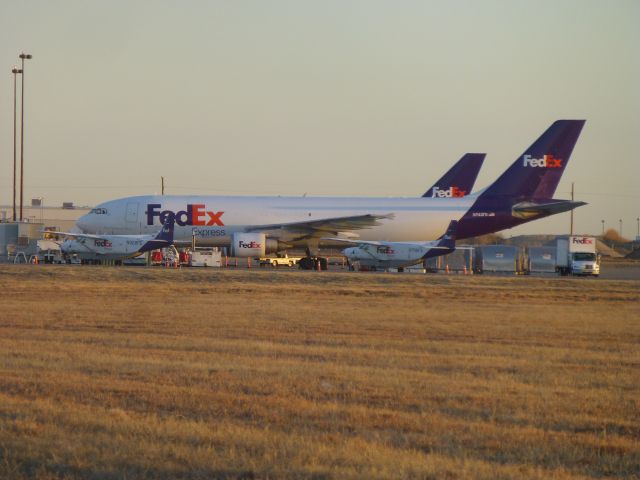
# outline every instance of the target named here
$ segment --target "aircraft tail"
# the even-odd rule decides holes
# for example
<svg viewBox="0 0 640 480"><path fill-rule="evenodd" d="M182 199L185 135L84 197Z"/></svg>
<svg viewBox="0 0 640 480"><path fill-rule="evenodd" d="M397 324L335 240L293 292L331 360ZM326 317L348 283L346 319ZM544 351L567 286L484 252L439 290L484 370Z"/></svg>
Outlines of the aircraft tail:
<svg viewBox="0 0 640 480"><path fill-rule="evenodd" d="M138 251L138 253L143 253L149 251L168 247L174 243L174 234L175 220L172 218L168 218L163 225L162 228L154 238L146 242Z"/></svg>
<svg viewBox="0 0 640 480"><path fill-rule="evenodd" d="M452 167L431 187L421 197L437 198L460 197L466 196L471 192L486 155L485 153L467 153Z"/></svg>
<svg viewBox="0 0 640 480"><path fill-rule="evenodd" d="M154 240L159 241L165 241L169 244L172 244L174 239L174 233L175 221L168 218L161 229L156 236Z"/></svg>
<svg viewBox="0 0 640 480"><path fill-rule="evenodd" d="M455 249L458 221L452 220L449 224L445 234L441 236L438 240L437 247L450 249L453 251Z"/></svg>
<svg viewBox="0 0 640 480"><path fill-rule="evenodd" d="M479 196L507 196L516 198L521 197L544 199L552 199L561 177L566 167L576 142L586 121L584 120L557 120L491 185Z"/></svg>
<svg viewBox="0 0 640 480"><path fill-rule="evenodd" d="M456 247L456 240L458 221L452 220L449 224L446 231L438 240L436 244L429 248L422 258L424 260L430 258L449 254L455 251Z"/></svg>

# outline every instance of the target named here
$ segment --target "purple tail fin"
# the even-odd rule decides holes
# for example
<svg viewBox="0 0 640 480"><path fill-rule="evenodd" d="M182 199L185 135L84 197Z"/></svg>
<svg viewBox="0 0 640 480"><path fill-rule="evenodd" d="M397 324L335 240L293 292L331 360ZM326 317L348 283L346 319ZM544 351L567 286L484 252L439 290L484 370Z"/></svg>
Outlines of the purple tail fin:
<svg viewBox="0 0 640 480"><path fill-rule="evenodd" d="M449 224L445 233L438 239L438 243L436 245L437 249L435 248L429 249L422 258L424 259L449 254L456 250L456 236L458 221L452 220Z"/></svg>
<svg viewBox="0 0 640 480"><path fill-rule="evenodd" d="M174 240L174 234L175 222L173 218L167 218L161 229L158 233L155 238L144 243L138 251L140 254L152 250L166 248L173 244Z"/></svg>
<svg viewBox="0 0 640 480"><path fill-rule="evenodd" d="M440 237L437 246L449 248L453 250L455 247L457 231L458 221L452 220L449 224L445 234Z"/></svg>
<svg viewBox="0 0 640 480"><path fill-rule="evenodd" d="M558 120L551 125L493 184L486 189L481 196L497 196L522 197L544 199L552 198L586 120Z"/></svg>
<svg viewBox="0 0 640 480"><path fill-rule="evenodd" d="M165 241L172 245L174 238L174 233L175 221L168 218L162 228L158 233L154 240Z"/></svg>
<svg viewBox="0 0 640 480"><path fill-rule="evenodd" d="M470 193L474 185L480 169L487 154L481 153L467 153L450 169L429 189L421 196L434 198L443 197L462 197Z"/></svg>

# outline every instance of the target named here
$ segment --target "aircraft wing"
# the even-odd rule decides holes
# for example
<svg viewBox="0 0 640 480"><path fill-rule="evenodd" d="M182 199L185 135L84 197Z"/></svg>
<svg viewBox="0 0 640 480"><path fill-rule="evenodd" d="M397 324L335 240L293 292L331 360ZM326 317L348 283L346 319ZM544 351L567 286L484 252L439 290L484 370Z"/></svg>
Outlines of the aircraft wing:
<svg viewBox="0 0 640 480"><path fill-rule="evenodd" d="M327 241L331 241L345 244L350 245L365 245L380 246L384 246L384 243L379 241L374 241L354 240L341 237L322 237L321 240Z"/></svg>
<svg viewBox="0 0 640 480"><path fill-rule="evenodd" d="M260 225L248 228L246 232L257 232L268 233L278 238L284 237L288 240L296 240L308 238L319 237L329 234L338 235L339 232L369 228L380 224L379 220L393 218L393 214L383 215L364 214L366 215L361 215L331 218L279 224L274 224Z"/></svg>
<svg viewBox="0 0 640 480"><path fill-rule="evenodd" d="M96 239L105 240L109 240L104 236L88 234L81 234L77 233L63 232L48 230L42 230L41 233L48 234L56 236L61 236L74 239L79 238Z"/></svg>
<svg viewBox="0 0 640 480"><path fill-rule="evenodd" d="M333 241L350 245L363 245L382 246L403 245L414 245L418 247L423 247L427 249L439 249L450 250L450 248L448 247L433 245L429 245L428 243L418 243L418 242L414 244L410 242L389 242L375 241L355 240L347 239L340 237L323 237L322 240L329 241Z"/></svg>

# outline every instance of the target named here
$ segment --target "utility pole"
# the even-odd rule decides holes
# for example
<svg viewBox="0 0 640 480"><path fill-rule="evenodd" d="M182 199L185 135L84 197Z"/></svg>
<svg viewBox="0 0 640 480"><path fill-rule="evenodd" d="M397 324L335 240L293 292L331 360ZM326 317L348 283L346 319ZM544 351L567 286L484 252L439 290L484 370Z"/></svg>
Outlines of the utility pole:
<svg viewBox="0 0 640 480"><path fill-rule="evenodd" d="M164 178L165 177L161 176L161 193L164 197L165 190L164 183Z"/></svg>
<svg viewBox="0 0 640 480"><path fill-rule="evenodd" d="M573 236L573 226L574 222L573 218L574 210L572 209L570 213L570 236ZM574 199L574 184L572 181L571 188L571 200L573 203Z"/></svg>

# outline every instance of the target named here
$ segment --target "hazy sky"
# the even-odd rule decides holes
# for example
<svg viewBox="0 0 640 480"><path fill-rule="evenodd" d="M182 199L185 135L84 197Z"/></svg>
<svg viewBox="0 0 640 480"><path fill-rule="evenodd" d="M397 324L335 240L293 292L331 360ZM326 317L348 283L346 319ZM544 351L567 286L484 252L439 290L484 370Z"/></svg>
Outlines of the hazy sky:
<svg viewBox="0 0 640 480"><path fill-rule="evenodd" d="M634 237L640 209L640 2L636 1L330 1L3 1L0 5L0 104L0 204L11 203L13 111L13 76L10 72L21 50L34 55L25 68L25 201L43 196L45 205L59 205L63 200L86 206L122 196L160 192L160 175L166 176L167 193L398 196L418 196L465 152L488 152L476 188L492 183L556 118L584 118L588 120L555 197L567 199L574 180L577 199L590 202L575 213L576 231L600 234L602 218L612 228L623 218L625 235ZM562 214L508 231L504 234L567 232L570 215Z"/></svg>

